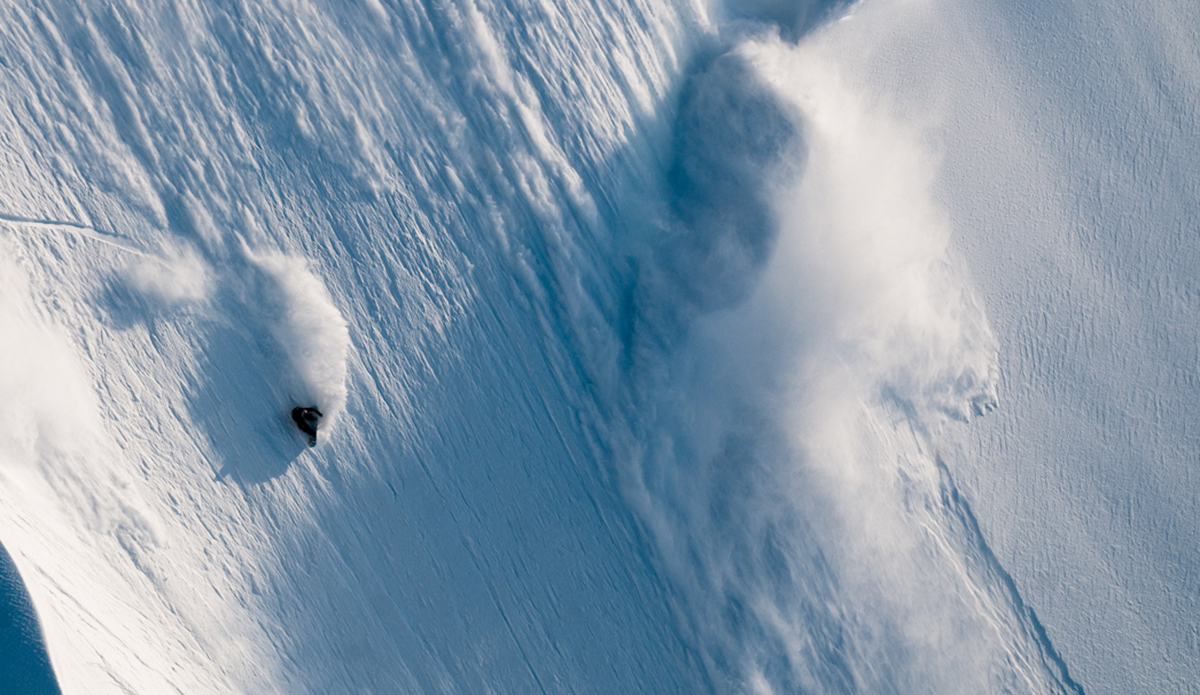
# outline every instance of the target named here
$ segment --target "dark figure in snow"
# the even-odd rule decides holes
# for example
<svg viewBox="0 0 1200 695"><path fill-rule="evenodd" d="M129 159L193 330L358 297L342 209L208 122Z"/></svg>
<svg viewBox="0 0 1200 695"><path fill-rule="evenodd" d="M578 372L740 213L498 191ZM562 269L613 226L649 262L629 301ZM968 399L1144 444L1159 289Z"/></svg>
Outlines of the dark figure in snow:
<svg viewBox="0 0 1200 695"><path fill-rule="evenodd" d="M296 423L300 430L309 435L309 446L315 446L316 442L318 423L323 414L315 407L295 407L292 412L292 418Z"/></svg>

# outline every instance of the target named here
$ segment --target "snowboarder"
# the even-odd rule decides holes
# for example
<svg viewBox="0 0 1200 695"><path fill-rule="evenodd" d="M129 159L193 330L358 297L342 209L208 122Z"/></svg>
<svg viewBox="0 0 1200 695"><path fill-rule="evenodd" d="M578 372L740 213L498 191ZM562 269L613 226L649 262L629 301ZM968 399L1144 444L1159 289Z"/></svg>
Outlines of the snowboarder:
<svg viewBox="0 0 1200 695"><path fill-rule="evenodd" d="M322 413L315 407L297 407L292 410L292 418L296 423L300 430L309 436L309 447L315 447L317 439L317 429Z"/></svg>

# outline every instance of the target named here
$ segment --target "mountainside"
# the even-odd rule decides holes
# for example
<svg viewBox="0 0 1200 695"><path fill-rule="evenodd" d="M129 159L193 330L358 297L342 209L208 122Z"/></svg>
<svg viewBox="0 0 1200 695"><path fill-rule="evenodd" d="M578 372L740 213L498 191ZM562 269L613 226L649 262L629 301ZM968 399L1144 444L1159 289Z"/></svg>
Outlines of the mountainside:
<svg viewBox="0 0 1200 695"><path fill-rule="evenodd" d="M1015 9L974 0L679 3L633 0L552 3L515 0L59 2L3 8L0 45L0 422L0 536L36 607L51 664L63 693L546 692L742 693L1195 692L1200 659L1196 627L1195 429L1197 317L1193 106L1200 70L1188 40L1190 15L1057 3ZM288 414L299 405L325 413L314 449Z"/></svg>

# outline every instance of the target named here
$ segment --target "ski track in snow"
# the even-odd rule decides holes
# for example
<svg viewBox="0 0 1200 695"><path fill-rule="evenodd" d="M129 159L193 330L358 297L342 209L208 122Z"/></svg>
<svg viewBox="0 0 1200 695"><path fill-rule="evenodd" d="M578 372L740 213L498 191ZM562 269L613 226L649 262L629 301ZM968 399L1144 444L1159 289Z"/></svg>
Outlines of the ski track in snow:
<svg viewBox="0 0 1200 695"><path fill-rule="evenodd" d="M5 214L0 214L0 221L11 223L22 226L51 229L65 229L71 232L124 250L139 255L144 255L144 252L131 244L121 236L95 228L86 224L70 221L37 219Z"/></svg>
<svg viewBox="0 0 1200 695"><path fill-rule="evenodd" d="M1081 693L1125 682L1088 657L1085 679L1072 659L1091 635L1045 585L1026 595L1037 562L988 540L1005 522L988 499L979 515L968 498L987 483L987 449L966 445L1002 411L1007 317L998 332L972 285L974 246L955 242L964 208L941 161L950 159L930 133L963 134L914 104L900 67L935 53L905 45L954 24L931 19L946 2L589 2L176 2L91 4L64 1L0 10L0 167L0 536L29 588L62 692ZM293 405L316 405L327 414L319 448L309 450L288 417Z"/></svg>

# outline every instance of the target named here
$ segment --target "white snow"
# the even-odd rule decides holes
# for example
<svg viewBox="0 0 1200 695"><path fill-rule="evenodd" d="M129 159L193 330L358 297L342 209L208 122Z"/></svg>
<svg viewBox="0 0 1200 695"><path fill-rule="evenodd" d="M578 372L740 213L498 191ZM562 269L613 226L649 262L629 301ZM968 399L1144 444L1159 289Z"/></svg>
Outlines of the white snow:
<svg viewBox="0 0 1200 695"><path fill-rule="evenodd" d="M256 306L287 359L281 386L293 402L314 405L323 413L320 427L324 436L331 436L338 417L345 405L347 362L350 348L347 324L320 279L311 272L305 259L274 253L253 254L247 250L247 255L252 265L260 269L262 276L253 285L255 294L246 300Z"/></svg>
<svg viewBox="0 0 1200 695"><path fill-rule="evenodd" d="M1195 110L1200 83L1196 16L1186 4L1052 3L1020 7L975 0L867 0L845 3L447 0L162 2L5 6L0 18L0 360L0 538L29 586L64 693L670 692L1198 692L1196 393L1200 389ZM326 414L320 447L310 450L288 417L292 406L316 404ZM792 42L796 28L825 9L848 15Z"/></svg>
<svg viewBox="0 0 1200 695"><path fill-rule="evenodd" d="M150 300L167 306L205 301L211 294L211 273L194 249L185 247L180 249L172 249L163 257L144 255L126 269L126 277L131 286Z"/></svg>
<svg viewBox="0 0 1200 695"><path fill-rule="evenodd" d="M952 245L971 270L1000 346L1000 408L960 433L945 459L970 497L989 541L1083 688L1090 693L1197 692L1200 670L1196 594L1197 495L1195 415L1200 321L1197 286L1196 119L1200 66L1188 40L1198 32L1195 13L1177 2L1148 7L1072 2L1019 6L959 2L914 4L900 22L864 14L838 32L862 32L861 51L845 65L854 82L886 90L910 122L921 123L943 156L937 191L956 230Z"/></svg>

